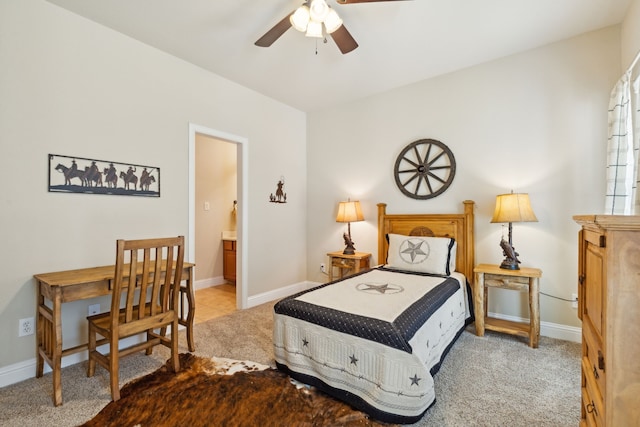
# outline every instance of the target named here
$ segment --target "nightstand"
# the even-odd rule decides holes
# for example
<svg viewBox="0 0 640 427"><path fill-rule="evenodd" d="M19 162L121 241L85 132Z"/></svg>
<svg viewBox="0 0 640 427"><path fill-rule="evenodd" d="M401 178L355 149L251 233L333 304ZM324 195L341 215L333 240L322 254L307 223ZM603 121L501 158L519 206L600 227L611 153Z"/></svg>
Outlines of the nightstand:
<svg viewBox="0 0 640 427"><path fill-rule="evenodd" d="M328 271L329 281L333 281L334 277L333 272L335 267L339 269L339 278L341 278L357 273L362 270L369 268L371 255L371 253L357 252L353 255L347 255L340 251L327 253L329 260L329 273Z"/></svg>
<svg viewBox="0 0 640 427"><path fill-rule="evenodd" d="M540 333L539 298L539 279L542 273L540 269L534 268L522 267L518 270L501 269L498 265L480 264L474 268L476 279L474 290L474 303L476 334L483 337L485 329L529 338L529 346L537 349ZM529 298L529 323L511 321L489 317L487 313L487 292L486 287L490 287L528 292Z"/></svg>

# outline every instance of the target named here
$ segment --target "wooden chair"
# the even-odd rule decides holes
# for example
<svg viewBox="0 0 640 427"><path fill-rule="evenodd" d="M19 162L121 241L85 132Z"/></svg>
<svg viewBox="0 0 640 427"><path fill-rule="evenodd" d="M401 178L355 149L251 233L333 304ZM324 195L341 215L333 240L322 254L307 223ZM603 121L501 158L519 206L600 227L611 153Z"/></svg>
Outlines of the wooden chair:
<svg viewBox="0 0 640 427"><path fill-rule="evenodd" d="M87 376L94 376L96 362L109 371L112 400L116 401L120 399L119 378L119 358L143 350L149 355L155 345L161 344L171 348L171 367L175 373L180 369L178 350L178 312L179 290L183 267L184 255L184 236L137 240L118 240L115 273L112 285L111 311L88 317L89 333L88 347L89 357ZM146 333L144 341L119 350L119 341L124 338L140 334ZM104 354L98 351L96 347L109 343L109 354ZM170 336L165 336L167 326L171 327ZM98 341L97 334L105 338Z"/></svg>

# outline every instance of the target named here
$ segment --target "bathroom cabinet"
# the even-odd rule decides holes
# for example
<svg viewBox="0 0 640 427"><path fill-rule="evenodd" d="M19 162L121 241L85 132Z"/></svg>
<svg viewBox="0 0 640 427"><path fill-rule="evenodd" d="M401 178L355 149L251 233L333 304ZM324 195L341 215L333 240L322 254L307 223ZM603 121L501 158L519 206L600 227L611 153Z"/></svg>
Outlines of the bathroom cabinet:
<svg viewBox="0 0 640 427"><path fill-rule="evenodd" d="M225 280L234 284L236 283L236 240L223 240L223 277Z"/></svg>

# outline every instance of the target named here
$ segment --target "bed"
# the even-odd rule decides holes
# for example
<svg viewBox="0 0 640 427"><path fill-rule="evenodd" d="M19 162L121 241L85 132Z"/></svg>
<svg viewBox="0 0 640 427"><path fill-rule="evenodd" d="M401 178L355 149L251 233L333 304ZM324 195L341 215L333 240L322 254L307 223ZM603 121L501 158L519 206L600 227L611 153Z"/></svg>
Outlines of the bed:
<svg viewBox="0 0 640 427"><path fill-rule="evenodd" d="M454 342L473 319L470 288L473 284L474 246L474 201L464 201L463 213L449 214L388 214L384 203L378 204L378 258L379 266L346 278L328 283L283 299L274 306L274 349L276 365L296 380L313 386L367 413L377 420L394 423L415 423L435 403L434 376Z"/></svg>

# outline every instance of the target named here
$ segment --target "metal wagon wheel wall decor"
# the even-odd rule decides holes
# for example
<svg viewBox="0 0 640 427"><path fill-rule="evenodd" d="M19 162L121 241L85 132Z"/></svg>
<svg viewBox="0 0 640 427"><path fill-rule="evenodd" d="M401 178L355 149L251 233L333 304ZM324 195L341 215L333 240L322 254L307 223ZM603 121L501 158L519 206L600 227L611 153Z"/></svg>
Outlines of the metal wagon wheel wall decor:
<svg viewBox="0 0 640 427"><path fill-rule="evenodd" d="M396 160L394 168L395 182L402 193L411 198L423 200L435 197L443 193L451 184L454 178L456 170L456 163L452 151L442 142L432 139L422 139L413 142L403 149Z"/></svg>

